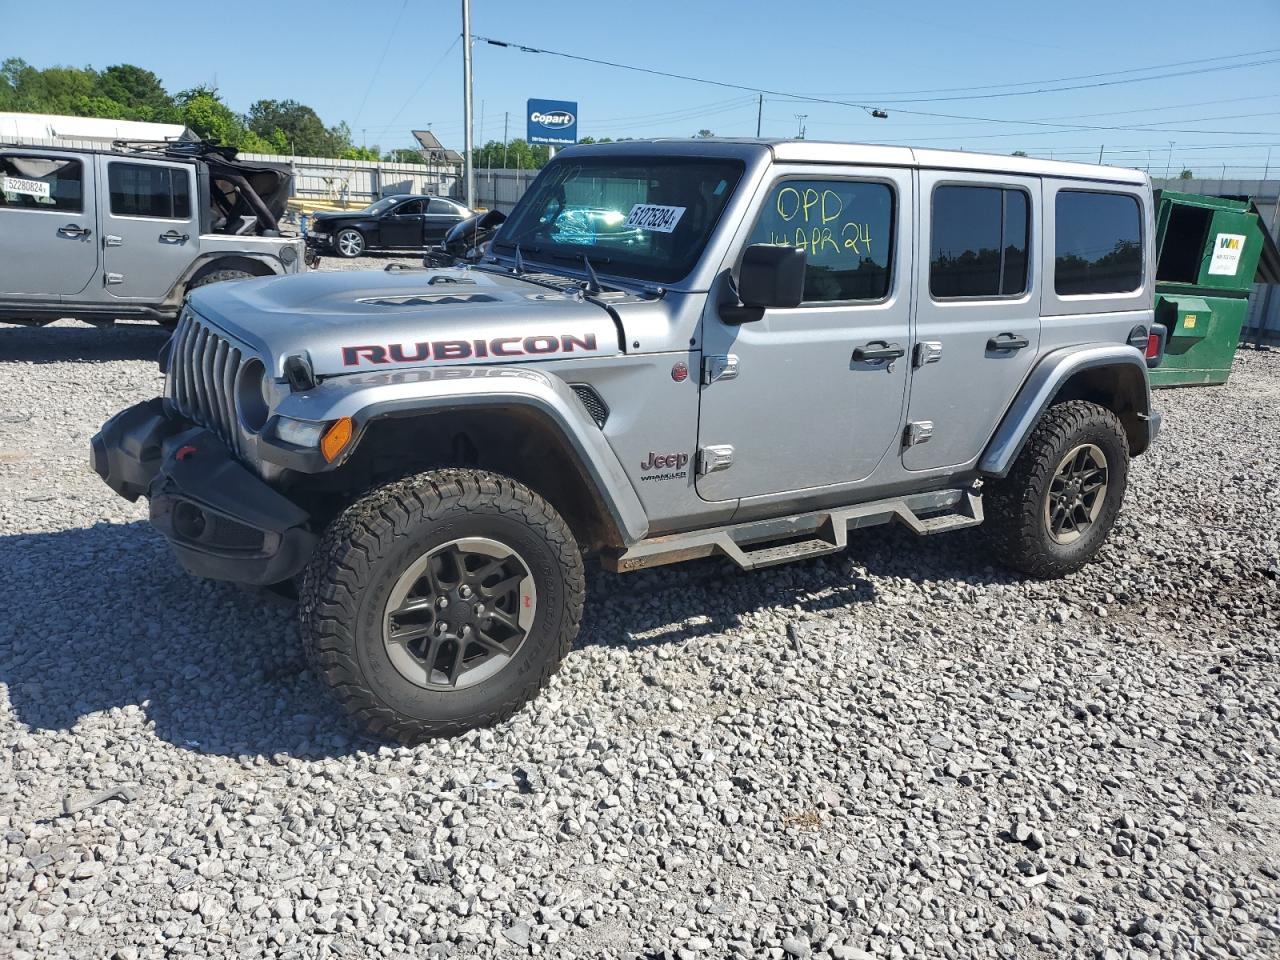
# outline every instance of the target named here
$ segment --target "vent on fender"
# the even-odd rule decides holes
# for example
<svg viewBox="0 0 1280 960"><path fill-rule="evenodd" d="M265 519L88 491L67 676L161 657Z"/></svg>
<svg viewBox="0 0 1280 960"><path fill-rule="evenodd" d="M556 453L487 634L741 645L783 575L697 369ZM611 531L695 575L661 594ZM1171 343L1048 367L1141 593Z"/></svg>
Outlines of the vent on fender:
<svg viewBox="0 0 1280 960"><path fill-rule="evenodd" d="M607 406L597 392L590 385L582 384L572 384L571 388L579 398L598 428L603 428L608 419L609 411Z"/></svg>

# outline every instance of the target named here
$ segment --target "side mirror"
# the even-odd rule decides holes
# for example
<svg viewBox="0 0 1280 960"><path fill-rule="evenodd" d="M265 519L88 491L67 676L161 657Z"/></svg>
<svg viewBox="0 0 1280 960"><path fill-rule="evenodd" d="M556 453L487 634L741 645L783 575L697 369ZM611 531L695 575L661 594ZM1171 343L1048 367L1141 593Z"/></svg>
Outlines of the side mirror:
<svg viewBox="0 0 1280 960"><path fill-rule="evenodd" d="M752 244L744 252L737 285L740 304L722 307L721 316L725 323L738 324L759 319L767 308L793 308L803 303L806 262L806 254L802 248L767 244Z"/></svg>
<svg viewBox="0 0 1280 960"><path fill-rule="evenodd" d="M491 209L482 215L477 226L480 229L486 229L495 228L503 223L507 218L505 214L496 209Z"/></svg>

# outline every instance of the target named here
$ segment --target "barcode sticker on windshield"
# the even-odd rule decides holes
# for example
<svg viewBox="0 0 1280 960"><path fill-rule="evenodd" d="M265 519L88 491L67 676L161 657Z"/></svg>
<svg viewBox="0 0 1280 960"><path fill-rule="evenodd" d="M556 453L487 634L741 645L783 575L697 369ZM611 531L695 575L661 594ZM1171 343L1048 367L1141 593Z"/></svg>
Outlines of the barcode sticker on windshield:
<svg viewBox="0 0 1280 960"><path fill-rule="evenodd" d="M50 184L44 181L8 176L4 176L0 188L5 193L28 195L46 199L50 197Z"/></svg>
<svg viewBox="0 0 1280 960"><path fill-rule="evenodd" d="M647 204L635 204L632 209L625 223L626 226L655 232L669 233L673 232L686 209L685 207Z"/></svg>

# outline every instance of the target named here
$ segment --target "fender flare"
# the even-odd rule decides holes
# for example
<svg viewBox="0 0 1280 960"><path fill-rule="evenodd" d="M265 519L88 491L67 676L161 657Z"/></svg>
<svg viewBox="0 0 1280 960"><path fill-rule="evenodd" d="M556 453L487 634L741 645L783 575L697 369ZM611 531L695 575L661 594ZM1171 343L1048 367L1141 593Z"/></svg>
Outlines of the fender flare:
<svg viewBox="0 0 1280 960"><path fill-rule="evenodd" d="M1035 366L1006 413L977 466L983 475L998 478L1006 476L1044 412L1067 383L1075 376L1086 371L1115 367L1122 369L1125 375L1140 380L1139 399L1135 413L1145 427L1145 435L1135 444L1131 435L1132 453L1139 454L1147 448L1158 426L1158 418L1151 413L1149 378L1145 358L1137 349L1126 344L1094 344L1057 349L1049 353Z"/></svg>
<svg viewBox="0 0 1280 960"><path fill-rule="evenodd" d="M179 305L186 296L188 286L199 274L220 269L238 269L253 273L258 276L279 276L285 273L284 266L278 257L270 254L251 252L236 253L211 251L197 255L171 287L163 302L172 305Z"/></svg>
<svg viewBox="0 0 1280 960"><path fill-rule="evenodd" d="M302 420L329 421L350 416L354 422L356 440L332 468L348 460L359 444L369 423L383 418L440 414L451 410L523 408L543 419L564 441L584 477L590 482L622 539L628 544L642 540L648 533L648 520L635 489L608 441L571 389L557 377L510 365L461 366L354 374L329 378L312 390L291 394L278 404L273 414Z"/></svg>

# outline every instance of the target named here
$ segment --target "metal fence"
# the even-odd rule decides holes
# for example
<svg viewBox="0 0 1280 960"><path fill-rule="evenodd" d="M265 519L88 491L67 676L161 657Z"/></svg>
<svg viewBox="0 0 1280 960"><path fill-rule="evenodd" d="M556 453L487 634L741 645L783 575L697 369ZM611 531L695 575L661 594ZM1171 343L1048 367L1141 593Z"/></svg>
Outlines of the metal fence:
<svg viewBox="0 0 1280 960"><path fill-rule="evenodd" d="M364 206L384 196L401 193L429 194L443 196L457 196L460 188L460 173L455 167L436 167L414 164L242 153L239 159L288 164L292 168L294 176L292 199L355 206Z"/></svg>
<svg viewBox="0 0 1280 960"><path fill-rule="evenodd" d="M495 209L508 214L540 171L534 170L526 170L491 168L478 168L475 172L477 206L488 209Z"/></svg>

